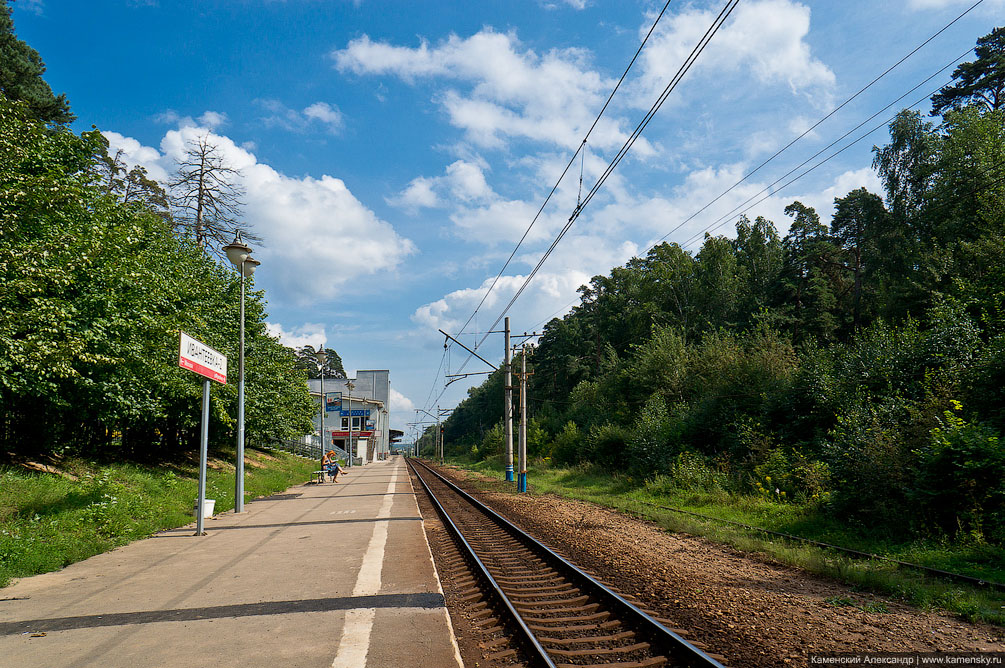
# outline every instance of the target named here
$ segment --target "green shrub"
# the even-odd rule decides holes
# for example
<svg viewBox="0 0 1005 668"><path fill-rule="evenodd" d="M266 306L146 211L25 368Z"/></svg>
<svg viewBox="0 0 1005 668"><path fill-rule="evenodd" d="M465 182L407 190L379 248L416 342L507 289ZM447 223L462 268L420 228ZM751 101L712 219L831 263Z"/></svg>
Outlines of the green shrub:
<svg viewBox="0 0 1005 668"><path fill-rule="evenodd" d="M911 474L914 458L903 438L902 425L907 416L908 402L896 397L882 401L875 401L863 392L855 403L845 412L837 417L837 425L830 433L826 458L833 476L834 493L831 499L833 509L842 517L873 525L881 524L898 533L911 528L903 522L905 517L913 517L908 499L908 492L913 482Z"/></svg>
<svg viewBox="0 0 1005 668"><path fill-rule="evenodd" d="M963 405L954 401L954 410L945 411L939 426L931 430L931 441L928 447L918 452L920 458L919 471L914 497L920 501L926 516L938 527L949 534L960 533L978 542L989 540L998 543L1005 543L1005 455L999 435L982 424L969 422L959 415Z"/></svg>
<svg viewBox="0 0 1005 668"><path fill-rule="evenodd" d="M610 470L625 470L628 462L626 453L629 431L620 425L608 423L591 428L587 441L587 451L584 461L593 463Z"/></svg>
<svg viewBox="0 0 1005 668"><path fill-rule="evenodd" d="M808 458L798 449L788 449L779 447L770 451L764 461L754 468L755 486L760 494L780 500L793 500L801 502L812 502L825 501L829 498L831 477L830 468L826 462Z"/></svg>
<svg viewBox="0 0 1005 668"><path fill-rule="evenodd" d="M680 441L678 431L674 422L670 416L663 398L658 394L653 394L649 399L637 417L627 443L627 456L632 473L641 478L668 473L675 456L680 450Z"/></svg>
<svg viewBox="0 0 1005 668"><path fill-rule="evenodd" d="M572 465L579 462L585 451L585 439L582 432L574 421L568 421L556 437L551 446L552 457L556 464L563 465Z"/></svg>

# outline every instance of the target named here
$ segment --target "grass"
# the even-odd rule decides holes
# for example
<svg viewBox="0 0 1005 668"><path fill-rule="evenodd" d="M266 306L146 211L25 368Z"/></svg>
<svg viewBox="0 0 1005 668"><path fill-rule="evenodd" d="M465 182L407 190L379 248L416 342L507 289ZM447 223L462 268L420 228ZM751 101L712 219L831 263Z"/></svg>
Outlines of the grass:
<svg viewBox="0 0 1005 668"><path fill-rule="evenodd" d="M731 493L709 479L700 484L664 479L641 484L621 474L612 474L593 465L566 469L540 465L529 467L527 488L534 494L549 493L606 506L655 523L669 531L699 536L848 583L859 589L878 593L922 609L942 609L971 621L980 621L1005 626L1005 592L929 578L914 569L902 568L888 561L851 557L840 552L654 507L667 506L801 537L994 582L1005 583L1005 548L973 541L929 540L897 541L882 531L842 523L815 504L784 503L761 495ZM484 487L499 491L514 491L513 483L503 483L502 467L491 461L473 462L457 461L458 466L488 475L498 482L481 482ZM885 605L881 607L869 611L886 612Z"/></svg>
<svg viewBox="0 0 1005 668"><path fill-rule="evenodd" d="M178 527L193 521L198 482L198 464L175 464L167 466L146 466L128 463L96 464L81 460L63 462L63 475L30 472L19 469L0 470L0 587L8 586L12 579L60 569L70 564L165 529ZM317 463L284 453L263 451L248 447L246 451L245 500L268 495L308 480ZM216 499L215 513L234 508L234 464L213 458L207 473L207 498Z"/></svg>

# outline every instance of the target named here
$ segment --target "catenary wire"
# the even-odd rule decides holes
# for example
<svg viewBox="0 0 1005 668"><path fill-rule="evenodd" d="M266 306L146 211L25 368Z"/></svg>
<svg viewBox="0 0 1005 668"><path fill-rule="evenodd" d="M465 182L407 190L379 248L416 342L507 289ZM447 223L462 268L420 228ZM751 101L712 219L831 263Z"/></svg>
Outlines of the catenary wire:
<svg viewBox="0 0 1005 668"><path fill-rule="evenodd" d="M653 117L686 74L739 3L739 0L727 0L715 19L663 91L609 164L601 176L591 189L582 203L578 205L565 225L505 308L488 329L491 331L498 324L534 278L552 252L574 223L585 206L589 203L631 148ZM473 356L469 355L457 370L462 370ZM475 347L476 350L483 344L488 335L486 334ZM437 400L447 390L445 386Z"/></svg>
<svg viewBox="0 0 1005 668"><path fill-rule="evenodd" d="M716 33L738 4L740 0L729 0L667 86L625 143L588 193L581 204L575 209L567 222L506 306L489 328L494 328L510 309L533 279L553 251L578 218L582 211L601 188L610 175L629 151L642 132L666 100L693 65ZM484 336L479 345L485 341Z"/></svg>
<svg viewBox="0 0 1005 668"><path fill-rule="evenodd" d="M583 152L589 138L618 90L668 8L672 0L667 0L635 53L577 148L549 193L514 248L490 286L477 305L471 315L457 333L458 337L462 333L481 308L488 296L493 290L554 194L579 155Z"/></svg>

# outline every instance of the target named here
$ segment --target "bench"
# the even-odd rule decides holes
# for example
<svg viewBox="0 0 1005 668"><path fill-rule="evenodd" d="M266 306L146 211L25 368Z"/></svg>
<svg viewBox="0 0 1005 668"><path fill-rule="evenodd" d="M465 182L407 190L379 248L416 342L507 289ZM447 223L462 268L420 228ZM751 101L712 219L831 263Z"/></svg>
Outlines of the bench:
<svg viewBox="0 0 1005 668"><path fill-rule="evenodd" d="M316 484L321 484L325 482L325 478L326 472L325 470L318 470L313 472L313 482L318 483Z"/></svg>

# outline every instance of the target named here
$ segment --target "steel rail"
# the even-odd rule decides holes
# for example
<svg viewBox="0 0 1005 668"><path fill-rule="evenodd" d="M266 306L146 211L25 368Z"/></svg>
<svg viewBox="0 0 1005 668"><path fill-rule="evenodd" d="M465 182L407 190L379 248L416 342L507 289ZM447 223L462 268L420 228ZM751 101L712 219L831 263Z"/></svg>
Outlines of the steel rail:
<svg viewBox="0 0 1005 668"><path fill-rule="evenodd" d="M407 461L451 533L463 546L467 555L474 564L478 572L489 584L497 600L503 604L509 612L513 621L520 629L526 642L533 650L534 658L548 668L557 668L545 649L541 646L536 637L526 624L500 586L446 511L421 475L416 471L413 458L408 458ZM425 469L442 480L444 479L423 463Z"/></svg>
<svg viewBox="0 0 1005 668"><path fill-rule="evenodd" d="M623 615L625 621L665 647L672 656L686 665L698 668L725 668L722 664L705 653L640 609L515 525L421 461L421 465L443 483L477 508L508 533L522 543L545 556L552 566L571 575L593 593L610 605L613 612ZM496 584L498 594L503 597L511 611L516 612ZM428 487L419 475L420 480L428 492ZM465 539L465 548L471 549ZM535 639L535 646L540 646ZM471 555L477 559L472 550ZM410 458L409 462L417 461Z"/></svg>

